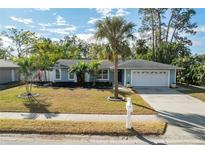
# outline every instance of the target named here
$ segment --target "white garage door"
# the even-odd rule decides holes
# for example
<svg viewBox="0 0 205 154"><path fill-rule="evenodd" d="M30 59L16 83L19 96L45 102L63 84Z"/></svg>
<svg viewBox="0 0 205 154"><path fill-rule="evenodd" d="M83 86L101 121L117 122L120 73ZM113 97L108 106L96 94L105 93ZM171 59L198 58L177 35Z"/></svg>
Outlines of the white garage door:
<svg viewBox="0 0 205 154"><path fill-rule="evenodd" d="M169 79L168 78L168 71L158 70L132 70L131 73L131 85L134 86L168 86Z"/></svg>

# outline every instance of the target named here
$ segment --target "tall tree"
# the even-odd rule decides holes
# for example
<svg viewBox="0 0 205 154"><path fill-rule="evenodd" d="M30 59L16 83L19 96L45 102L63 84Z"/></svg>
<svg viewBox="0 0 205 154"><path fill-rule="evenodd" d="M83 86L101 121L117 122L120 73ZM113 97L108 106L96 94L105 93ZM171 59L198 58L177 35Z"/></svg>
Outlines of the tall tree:
<svg viewBox="0 0 205 154"><path fill-rule="evenodd" d="M107 17L104 19L97 22L96 25L97 30L96 31L95 36L98 40L102 40L105 39L108 41L108 45L110 50L107 50L109 56L109 60L114 61L114 84L115 88L114 97L117 98L118 98L118 64L119 56L123 56L122 57L127 53L125 52L130 52L130 50L128 40L129 39L134 37L133 34L134 27L135 25L133 23L129 22L129 23L121 17L117 17L116 16L112 17Z"/></svg>
<svg viewBox="0 0 205 154"><path fill-rule="evenodd" d="M192 22L191 20L194 15L195 15L195 11L192 9L184 9L178 8L170 9L156 8L150 9L152 8L148 8L144 9L139 9L139 14L141 15L142 19L142 26L141 26L139 31L142 33L148 33L148 34L152 40L151 42L153 54L153 60L161 62L165 61L164 57L166 53L167 55L169 51L166 51L166 49L170 49L170 46L174 43L179 43L181 48L182 43L184 46L184 48L188 48L189 45L192 45L192 42L183 34L189 34L193 35L196 33L195 29L197 26L197 24Z"/></svg>
<svg viewBox="0 0 205 154"><path fill-rule="evenodd" d="M15 45L11 47L15 49L13 50L17 52L17 57L19 58L30 55L31 53L31 48L33 43L36 39L37 37L34 32L26 31L25 31L22 29L20 30L13 28L10 29L9 28L7 32L3 32L3 36L4 35L12 40L14 44Z"/></svg>
<svg viewBox="0 0 205 154"><path fill-rule="evenodd" d="M91 44L90 45L88 54L88 58L93 59L106 59L107 57L106 49L106 45L102 44L99 44L93 43Z"/></svg>
<svg viewBox="0 0 205 154"><path fill-rule="evenodd" d="M37 65L38 68L44 71L45 79L46 80L47 80L46 71L51 69L50 68L56 63L56 61L59 59L63 57L63 55L62 51L57 43L52 42L50 39L42 38L40 38L33 44L32 48L32 52L36 53L35 54L33 57L38 61Z"/></svg>
<svg viewBox="0 0 205 154"><path fill-rule="evenodd" d="M139 13L141 17L142 21L142 25L139 30L139 32L143 33L147 33L148 34L148 38L151 40L153 55L153 61L157 61L158 50L158 46L161 44L162 40L162 26L165 24L162 22L162 18L164 18L164 15L167 9L161 8L148 8L144 9L139 9ZM150 35L149 33L150 31Z"/></svg>
<svg viewBox="0 0 205 154"><path fill-rule="evenodd" d="M93 86L97 85L96 84L96 81L99 69L100 69L101 61L90 61L92 62L88 63L88 71L92 76Z"/></svg>
<svg viewBox="0 0 205 154"><path fill-rule="evenodd" d="M20 72L22 73L24 82L25 82L26 92L25 96L23 97L31 98L32 96L32 85L33 75L36 69L35 63L37 62L32 58L34 57L23 57L21 58L15 58L14 61L16 61L20 67ZM22 95L24 95L23 93Z"/></svg>
<svg viewBox="0 0 205 154"><path fill-rule="evenodd" d="M64 57L67 58L75 59L88 58L89 50L89 44L86 42L78 38L78 37L74 35L72 36L67 36L62 40L60 41L60 45L62 50L64 54Z"/></svg>

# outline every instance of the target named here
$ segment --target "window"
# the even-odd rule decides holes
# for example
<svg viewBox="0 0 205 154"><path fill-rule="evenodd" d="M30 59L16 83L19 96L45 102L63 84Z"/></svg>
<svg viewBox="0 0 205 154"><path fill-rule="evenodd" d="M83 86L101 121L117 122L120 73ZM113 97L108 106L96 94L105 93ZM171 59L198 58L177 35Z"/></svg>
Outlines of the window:
<svg viewBox="0 0 205 154"><path fill-rule="evenodd" d="M103 79L108 79L108 70L103 70Z"/></svg>
<svg viewBox="0 0 205 154"><path fill-rule="evenodd" d="M101 70L98 72L97 79L102 80L108 80L108 70Z"/></svg>
<svg viewBox="0 0 205 154"><path fill-rule="evenodd" d="M69 72L68 75L68 79L73 80L74 80L74 73L73 72Z"/></svg>
<svg viewBox="0 0 205 154"><path fill-rule="evenodd" d="M56 69L55 72L55 78L59 80L61 78L60 69Z"/></svg>

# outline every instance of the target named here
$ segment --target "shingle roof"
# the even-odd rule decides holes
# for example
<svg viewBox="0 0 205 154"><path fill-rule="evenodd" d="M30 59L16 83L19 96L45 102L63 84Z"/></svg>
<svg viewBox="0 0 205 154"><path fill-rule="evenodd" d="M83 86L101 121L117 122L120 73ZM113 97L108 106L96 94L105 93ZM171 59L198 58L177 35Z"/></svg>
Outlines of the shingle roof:
<svg viewBox="0 0 205 154"><path fill-rule="evenodd" d="M125 61L119 64L118 67L120 69L126 69L124 68L133 69L182 69L182 68L172 65L165 64L151 61L143 60L129 60ZM110 68L114 68L113 66Z"/></svg>
<svg viewBox="0 0 205 154"><path fill-rule="evenodd" d="M131 69L182 69L182 68L172 65L165 64L151 61L143 60L124 60L126 61L119 60L119 63L118 68L121 69L126 69L124 68ZM61 59L57 61L56 65L59 64L62 66L60 67L69 67L71 65L75 64L80 61L83 61L87 63L94 60L85 59L81 60L73 60L65 59ZM108 60L103 60L101 65L101 69L114 68L114 64Z"/></svg>
<svg viewBox="0 0 205 154"><path fill-rule="evenodd" d="M2 59L0 59L0 68L18 68L19 66L10 61Z"/></svg>
<svg viewBox="0 0 205 154"><path fill-rule="evenodd" d="M64 67L70 67L68 66L73 65L79 62L80 61L82 61L86 63L93 61L95 60L84 59L80 60L71 60L65 59L61 59L59 60L58 60L56 64L59 64ZM107 60L103 60L100 67L102 70L104 68L105 69L109 68L114 65L109 61Z"/></svg>

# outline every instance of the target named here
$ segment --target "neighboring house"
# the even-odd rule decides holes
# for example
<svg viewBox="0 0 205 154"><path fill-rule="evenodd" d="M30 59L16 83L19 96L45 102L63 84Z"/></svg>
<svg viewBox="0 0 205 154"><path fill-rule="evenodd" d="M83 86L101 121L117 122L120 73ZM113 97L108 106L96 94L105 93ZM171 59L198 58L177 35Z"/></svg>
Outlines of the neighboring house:
<svg viewBox="0 0 205 154"><path fill-rule="evenodd" d="M19 70L19 66L10 61L6 60L0 59L0 84L5 83L13 82L21 80L20 79Z"/></svg>
<svg viewBox="0 0 205 154"><path fill-rule="evenodd" d="M125 86L129 84L132 86L159 86L170 87L172 83L173 84L176 83L176 71L182 68L180 68L176 66L159 63L145 60L129 60L121 61L120 59L119 63L118 68L119 69L118 76L119 83ZM75 73L70 73L68 70L69 67L79 62L79 61L83 61L87 63L91 61L92 60L71 60L61 59L56 62L56 63L53 69L49 74L49 80L53 82L77 82L76 76ZM114 64L107 60L103 60L101 64L99 73L97 77L97 82L109 82L113 83L114 81ZM93 77L90 74L86 73L85 76L85 82L92 82Z"/></svg>

